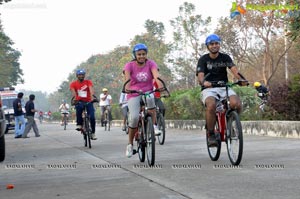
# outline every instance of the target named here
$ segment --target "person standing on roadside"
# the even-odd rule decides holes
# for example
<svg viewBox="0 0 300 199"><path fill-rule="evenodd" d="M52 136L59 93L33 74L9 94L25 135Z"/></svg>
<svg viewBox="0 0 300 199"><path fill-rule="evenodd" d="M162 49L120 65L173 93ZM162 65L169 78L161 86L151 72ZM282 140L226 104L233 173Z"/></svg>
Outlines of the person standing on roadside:
<svg viewBox="0 0 300 199"><path fill-rule="evenodd" d="M27 136L31 129L32 127L36 137L40 137L39 131L37 127L37 125L34 119L34 116L35 112L38 112L38 110L36 110L34 105L35 95L31 94L29 97L29 101L27 101L25 106L27 122L24 132L22 136L22 138L30 138Z"/></svg>
<svg viewBox="0 0 300 199"><path fill-rule="evenodd" d="M15 120L15 138L21 138L24 132L25 128L25 122L24 113L22 107L22 99L24 94L21 92L19 93L18 93L17 97L18 98L13 101L14 114Z"/></svg>

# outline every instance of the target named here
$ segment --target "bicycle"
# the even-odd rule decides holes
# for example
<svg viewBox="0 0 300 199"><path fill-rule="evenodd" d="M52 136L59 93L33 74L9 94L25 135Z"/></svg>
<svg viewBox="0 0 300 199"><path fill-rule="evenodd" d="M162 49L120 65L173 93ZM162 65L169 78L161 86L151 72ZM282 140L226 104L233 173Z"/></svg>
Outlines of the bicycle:
<svg viewBox="0 0 300 199"><path fill-rule="evenodd" d="M165 120L164 116L162 112L159 108L159 106L156 106L156 119L158 128L161 132L158 136L157 134L158 141L160 145L163 145L165 141L166 134L165 125ZM163 97L169 97L170 95L168 90L166 90L168 95L164 96L160 96ZM165 88L165 85L164 86Z"/></svg>
<svg viewBox="0 0 300 199"><path fill-rule="evenodd" d="M125 86L130 82L130 79L124 83L122 91L124 93L136 93L143 97L141 97L141 105L139 117L138 127L134 137L135 137L135 141L137 142L137 149L133 149L133 154L134 154L138 153L140 162L144 162L145 160L146 152L147 150L147 161L149 166L153 166L155 163L155 135L153 126L152 117L150 112L148 112L147 99L148 96L154 92L160 92L165 90L166 88L151 90L153 91L144 92L136 90L125 90ZM162 81L161 79L158 80Z"/></svg>
<svg viewBox="0 0 300 199"><path fill-rule="evenodd" d="M82 126L81 133L83 136L84 142L84 146L87 147L91 148L91 138L92 130L90 126L90 118L87 112L87 105L91 103L99 102L95 95L94 97L95 99L93 101L89 102L78 101L74 100L74 97L72 98L71 103L72 105L76 105L78 103L82 103L84 108L82 114L83 122Z"/></svg>
<svg viewBox="0 0 300 199"><path fill-rule="evenodd" d="M42 124L43 120L43 115L42 117L40 114L39 119L40 124Z"/></svg>
<svg viewBox="0 0 300 199"><path fill-rule="evenodd" d="M110 105L106 105L108 106L105 106L104 117L103 124L104 122L105 132L106 130L110 131L111 124L111 120L110 115L111 114L109 109L110 107Z"/></svg>
<svg viewBox="0 0 300 199"><path fill-rule="evenodd" d="M61 113L64 115L63 118L63 122L64 130L66 130L66 127L68 123L68 114L70 113L66 112Z"/></svg>
<svg viewBox="0 0 300 199"><path fill-rule="evenodd" d="M218 144L210 146L208 142L208 136L206 133L206 139L208 152L211 160L216 161L220 158L221 146L222 142L225 142L227 146L227 151L229 159L232 165L239 165L242 159L243 151L243 136L242 127L239 115L238 116L237 110L231 108L229 98L228 92L228 88L235 85L239 85L241 86L248 85L248 81L244 80L238 80L240 81L230 84L222 81L216 82L211 82L214 87L225 87L226 91L226 97L224 98L219 97L219 99L216 99L216 117L215 132L217 143Z"/></svg>
<svg viewBox="0 0 300 199"><path fill-rule="evenodd" d="M129 132L128 123L128 110L125 118L125 131L127 135ZM127 107L127 109L128 109L128 108Z"/></svg>

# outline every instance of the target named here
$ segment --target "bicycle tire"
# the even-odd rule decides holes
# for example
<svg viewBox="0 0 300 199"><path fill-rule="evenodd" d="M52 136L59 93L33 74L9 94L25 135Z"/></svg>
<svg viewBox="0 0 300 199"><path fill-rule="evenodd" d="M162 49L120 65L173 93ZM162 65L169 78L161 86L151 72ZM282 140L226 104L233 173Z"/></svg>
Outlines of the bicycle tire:
<svg viewBox="0 0 300 199"><path fill-rule="evenodd" d="M144 162L145 160L145 156L146 156L145 152L145 148L144 131L143 125L140 123L139 122L138 130L140 134L138 135L140 135L137 141L137 145L139 158L140 162Z"/></svg>
<svg viewBox="0 0 300 199"><path fill-rule="evenodd" d="M64 130L66 130L67 122L66 115L64 118Z"/></svg>
<svg viewBox="0 0 300 199"><path fill-rule="evenodd" d="M129 133L128 122L128 116L126 114L125 127L125 131L127 135Z"/></svg>
<svg viewBox="0 0 300 199"><path fill-rule="evenodd" d="M238 113L235 111L233 111L229 113L227 121L227 133L226 137L227 143L227 151L230 161L232 165L239 165L242 159L243 151L243 136L242 127ZM237 148L235 145L236 143L238 146Z"/></svg>
<svg viewBox="0 0 300 199"><path fill-rule="evenodd" d="M90 126L90 122L88 117L86 117L85 120L86 120L85 125L85 127L87 138L88 147L91 148L91 130L89 124Z"/></svg>
<svg viewBox="0 0 300 199"><path fill-rule="evenodd" d="M206 132L206 140L208 152L209 156L212 161L217 161L219 159L221 151L221 147L222 143L221 144L221 139L217 139L217 145L215 146L209 146L208 143L208 135ZM216 120L215 128L216 136L220 136L218 135L216 134L220 132L219 127L218 120Z"/></svg>
<svg viewBox="0 0 300 199"><path fill-rule="evenodd" d="M107 120L108 122L107 117L107 111L105 111L104 114L105 114L104 117L104 123L105 131L107 131Z"/></svg>
<svg viewBox="0 0 300 199"><path fill-rule="evenodd" d="M162 113L158 113L157 119L157 123L158 127L161 132L161 133L158 137L157 135L159 143L161 145L163 145L165 141L166 132L165 131L165 122L164 117Z"/></svg>
<svg viewBox="0 0 300 199"><path fill-rule="evenodd" d="M86 131L85 133L83 129L82 131L81 131L83 136L84 142L84 146L87 147L87 136Z"/></svg>
<svg viewBox="0 0 300 199"><path fill-rule="evenodd" d="M146 144L147 156L148 164L149 166L153 166L155 163L155 137L153 125L152 118L151 116L147 116L146 119L146 127L145 131L146 137Z"/></svg>

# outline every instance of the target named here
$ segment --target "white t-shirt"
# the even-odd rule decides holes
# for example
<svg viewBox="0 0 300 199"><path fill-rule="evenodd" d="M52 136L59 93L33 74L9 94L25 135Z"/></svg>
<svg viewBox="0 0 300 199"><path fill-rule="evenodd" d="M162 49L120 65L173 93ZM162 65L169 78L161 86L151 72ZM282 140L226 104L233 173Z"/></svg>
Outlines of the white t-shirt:
<svg viewBox="0 0 300 199"><path fill-rule="evenodd" d="M100 93L100 101L99 105L101 106L105 106L110 105L110 100L112 99L111 95L108 94L106 98L106 100L102 100L103 96L104 97L106 96L102 93L101 95Z"/></svg>
<svg viewBox="0 0 300 199"><path fill-rule="evenodd" d="M61 112L62 113L69 113L69 105L67 104L61 104L59 108L59 109Z"/></svg>

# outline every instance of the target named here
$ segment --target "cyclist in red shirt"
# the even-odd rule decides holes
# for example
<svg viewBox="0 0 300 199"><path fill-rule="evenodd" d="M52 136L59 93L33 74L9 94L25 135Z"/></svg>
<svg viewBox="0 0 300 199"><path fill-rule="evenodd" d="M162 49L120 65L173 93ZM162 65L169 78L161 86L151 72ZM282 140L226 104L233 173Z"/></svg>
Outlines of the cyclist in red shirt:
<svg viewBox="0 0 300 199"><path fill-rule="evenodd" d="M93 98L94 93L93 84L91 80L85 80L85 74L86 74L85 70L81 69L80 69L76 71L76 75L77 79L76 81L71 82L70 87L72 94L76 101L75 107L76 111L76 118L77 126L76 130L81 131L83 122L82 113L84 108L84 104L81 102L89 102L93 101L94 97ZM91 126L92 132L91 137L92 141L97 139L95 135L95 111L94 107L92 103L88 103L87 106L87 112L90 117Z"/></svg>
<svg viewBox="0 0 300 199"><path fill-rule="evenodd" d="M165 107L161 99L161 93L159 92L154 92L155 102L156 106L158 106L160 111L163 115L164 117L165 115ZM158 87L158 85L156 81L154 81L153 84L155 89L159 88Z"/></svg>

